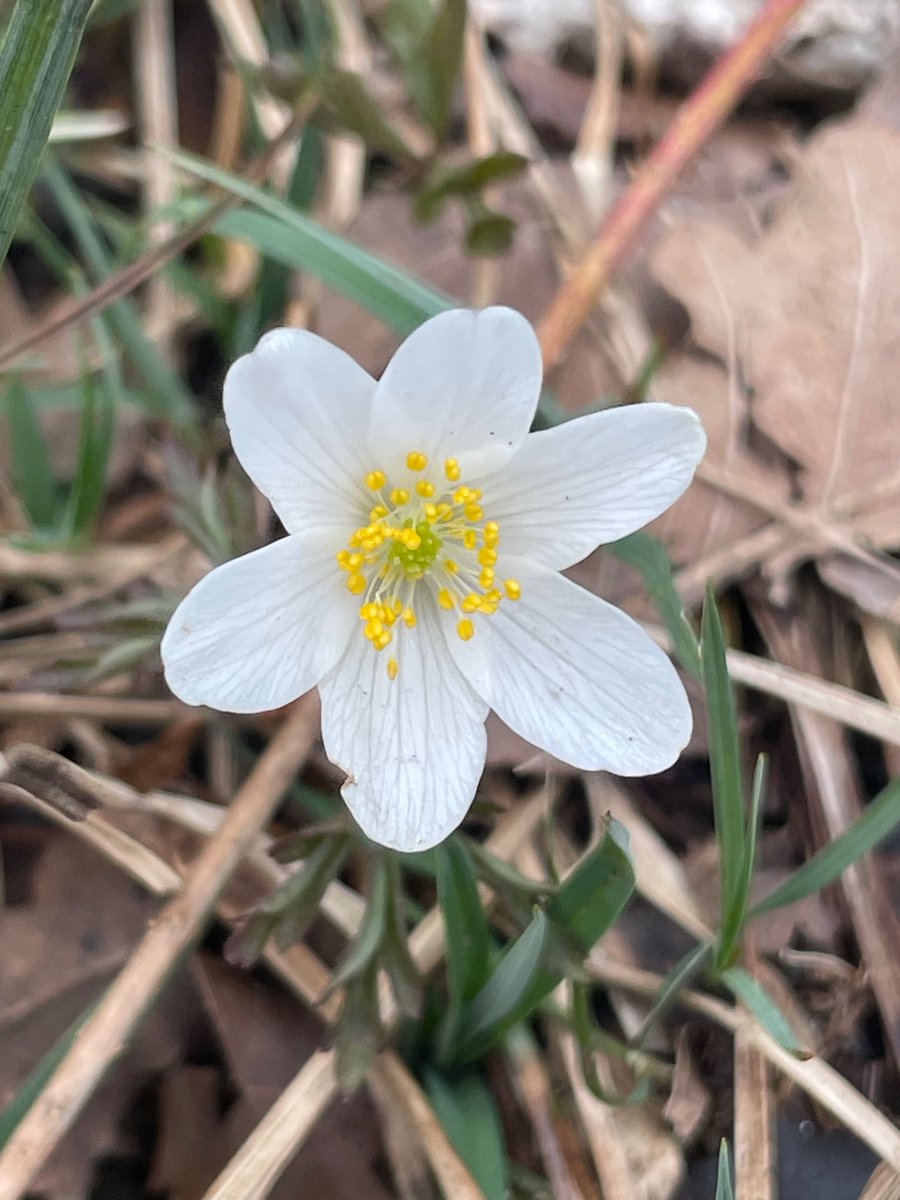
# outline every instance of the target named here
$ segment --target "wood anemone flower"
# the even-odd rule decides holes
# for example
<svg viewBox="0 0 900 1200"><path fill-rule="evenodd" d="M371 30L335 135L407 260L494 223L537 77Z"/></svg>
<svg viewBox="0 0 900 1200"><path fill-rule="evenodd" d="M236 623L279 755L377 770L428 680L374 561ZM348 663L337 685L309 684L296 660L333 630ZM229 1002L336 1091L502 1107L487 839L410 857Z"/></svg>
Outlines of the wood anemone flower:
<svg viewBox="0 0 900 1200"><path fill-rule="evenodd" d="M185 702L238 713L279 708L317 685L322 701L322 734L327 755L349 773L342 795L370 839L405 852L439 843L463 821L484 766L489 707L524 738L573 766L637 776L670 766L689 738L692 714L672 663L630 617L559 574L600 545L635 531L669 507L687 488L706 445L702 427L692 411L654 402L593 413L543 432L529 433L542 380L540 348L529 322L509 308L448 311L423 324L402 344L378 383L337 347L304 330L276 329L231 367L225 382L225 412L236 456L282 520L289 536L210 571L178 606L161 643L166 679Z"/></svg>

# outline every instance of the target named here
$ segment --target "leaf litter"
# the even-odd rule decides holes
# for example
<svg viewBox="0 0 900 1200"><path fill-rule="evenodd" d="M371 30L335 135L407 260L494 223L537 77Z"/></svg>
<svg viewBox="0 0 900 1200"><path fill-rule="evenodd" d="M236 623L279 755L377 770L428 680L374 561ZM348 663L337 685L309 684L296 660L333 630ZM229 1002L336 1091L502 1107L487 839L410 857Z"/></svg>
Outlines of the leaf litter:
<svg viewBox="0 0 900 1200"><path fill-rule="evenodd" d="M769 591L731 589L728 611L733 637L760 651L759 634L745 631L756 606L792 601L796 574L809 561L843 597L891 624L896 655L896 551L900 545L900 404L896 389L897 232L893 212L900 151L897 132L869 112L786 137L783 113L771 127L736 117L688 174L626 284L639 311L655 285L682 304L690 331L651 300L641 318L671 346L651 375L653 395L697 408L711 437L707 473L658 529L673 553L688 602L696 600L709 573L723 584L765 576ZM172 997L163 1001L138 1042L35 1184L46 1196L86 1195L115 1179L185 1200L200 1196L323 1036L318 1020L288 999L268 973L247 974L222 964L215 932ZM41 852L28 866L21 811L5 808L1 825L8 880L32 879L20 894L10 890L3 925L6 1043L17 1047L2 1086L7 1097L124 960L153 908L125 878L65 832L41 827ZM730 1041L681 1014L657 1033L654 1051L673 1060L681 1107L621 1114L579 1090L561 1048L534 1061L543 1097L554 1090L564 1114L524 1102L509 1064L493 1063L498 1104L525 1173L515 1183L566 1179L574 1197L597 1186L585 1163L628 1126L627 1195L673 1197L684 1152L694 1165L710 1155L731 1121ZM34 673L19 677L107 699L105 718L42 717L38 739L141 788L173 787L226 800L244 763L234 748L256 746L271 724L249 720L217 732L177 716L159 727L125 728L116 722L116 698L162 696L154 669L122 667L104 682L44 671L62 649L54 619L38 615ZM757 949L778 964L787 999L821 1031L823 1048L863 1091L890 1106L897 1066L873 1036L866 967L840 904L828 892L762 919ZM635 828L644 822L679 867L673 901L636 904L610 941L617 954L665 974L673 959L672 916L688 911L716 920L704 887L716 868L700 736L681 765L663 779L628 786ZM459 250L466 226L459 210L448 208L433 226L413 222L406 178L375 159L381 178L358 195L351 236L464 300L480 294L487 271ZM590 786L496 730L479 813L513 813L546 779L562 834L547 825L516 865L557 869L591 826ZM312 1186L321 1197L402 1194L386 1172L377 1115L362 1097L333 1106L278 1185L285 1195ZM742 726L748 750L776 749L784 768L767 801L758 887L768 890L813 846L814 789L799 782L792 734L779 704L746 704ZM530 181L499 183L494 201L519 224L512 251L495 263L492 297L539 317L571 264ZM548 160L577 204L566 158L576 139L586 79L564 64L555 80L512 57L506 72L544 133ZM394 345L394 336L352 304L300 278L280 315L307 318L378 373ZM606 403L634 380L596 328L587 328L550 384L563 408ZM793 613L821 639L838 623L852 650L842 664L830 656L798 664L865 693L873 688L851 609L826 595L822 607ZM74 559L32 576L14 554L3 581L9 609L55 601L85 578ZM128 455L116 472L106 522L149 493L155 505L165 478L155 447L143 461ZM633 152L668 119L670 101L627 91L623 94L618 142ZM162 818L105 812L180 870L195 855L195 840L174 834ZM611 600L631 596L633 612L650 615L632 574L604 554L578 571ZM145 574L114 589L117 604L172 591L196 578L195 567L157 570L149 554ZM783 1123L822 1119L823 1110L772 1079ZM76 354L67 336L42 351L58 380L77 378ZM841 763L877 779L884 771L880 748L843 747ZM604 996L626 1034L640 1014L634 997L615 987ZM328 922L317 922L306 939L333 964L343 941ZM93 584L130 551L113 524ZM332 782L311 758L303 786L326 793ZM9 718L3 744L35 739L35 730ZM189 128L209 128L201 98L190 92ZM62 465L73 423L56 425L54 453ZM16 292L5 293L19 328L31 321ZM171 528L154 518L137 537L146 543ZM290 828L307 821L296 801L280 818ZM849 1189L867 1166L856 1160L844 1179ZM879 856L894 881L896 852ZM216 45L213 28L203 30L206 53ZM843 1179L840 1156L830 1166L832 1181ZM214 393L213 366L199 385ZM617 163L618 186L627 183L627 165ZM414 901L431 899L426 880ZM230 6L210 4L220 19Z"/></svg>

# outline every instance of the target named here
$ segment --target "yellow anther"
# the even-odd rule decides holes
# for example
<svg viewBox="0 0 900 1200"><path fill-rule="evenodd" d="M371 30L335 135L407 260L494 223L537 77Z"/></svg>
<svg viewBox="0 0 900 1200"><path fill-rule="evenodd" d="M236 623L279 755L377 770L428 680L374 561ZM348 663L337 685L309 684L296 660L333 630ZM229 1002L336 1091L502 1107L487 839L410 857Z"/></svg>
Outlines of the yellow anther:
<svg viewBox="0 0 900 1200"><path fill-rule="evenodd" d="M495 521L487 521L483 528L483 532L485 545L491 545L496 543L499 539L500 529L499 524Z"/></svg>
<svg viewBox="0 0 900 1200"><path fill-rule="evenodd" d="M438 601L440 606L447 611L452 610L455 606L455 599L447 588L442 588L438 594Z"/></svg>
<svg viewBox="0 0 900 1200"><path fill-rule="evenodd" d="M376 650L380 651L386 648L391 643L392 637L391 633L386 630L374 640L373 644Z"/></svg>
<svg viewBox="0 0 900 1200"><path fill-rule="evenodd" d="M367 585L365 577L361 573L355 572L348 577L346 586L353 595L358 595L365 591Z"/></svg>
<svg viewBox="0 0 900 1200"><path fill-rule="evenodd" d="M473 637L475 632L475 627L472 621L468 619L461 619L457 626L457 631L458 635L462 640L467 641Z"/></svg>
<svg viewBox="0 0 900 1200"><path fill-rule="evenodd" d="M502 599L502 593L496 588L492 588L488 591L487 591L484 598L491 603L495 604L499 604Z"/></svg>
<svg viewBox="0 0 900 1200"><path fill-rule="evenodd" d="M390 610L395 618L398 618L402 615L404 606L400 600L395 599Z"/></svg>
<svg viewBox="0 0 900 1200"><path fill-rule="evenodd" d="M459 565L454 560L448 559L443 564L446 570L451 574L456 575L459 570Z"/></svg>
<svg viewBox="0 0 900 1200"><path fill-rule="evenodd" d="M486 615L491 615L497 611L498 604L483 600L480 606L480 612Z"/></svg>
<svg viewBox="0 0 900 1200"><path fill-rule="evenodd" d="M473 529L467 529L463 535L463 543L466 549L472 550L476 549L478 537L477 530Z"/></svg>
<svg viewBox="0 0 900 1200"><path fill-rule="evenodd" d="M427 480L419 480L416 484L416 492L422 497L428 499L432 498L435 493L435 485L431 482Z"/></svg>
<svg viewBox="0 0 900 1200"><path fill-rule="evenodd" d="M462 485L453 492L453 500L455 504L460 505L464 504L470 499L471 491L467 486Z"/></svg>
<svg viewBox="0 0 900 1200"><path fill-rule="evenodd" d="M407 607L403 613L403 619L408 628L413 628L417 623L417 618L415 612L411 607Z"/></svg>
<svg viewBox="0 0 900 1200"><path fill-rule="evenodd" d="M452 515L453 509L452 505L446 502L441 502L436 507L436 511L437 519L443 520Z"/></svg>
<svg viewBox="0 0 900 1200"><path fill-rule="evenodd" d="M390 680L392 681L396 679L399 672L399 665L396 658L392 657L388 660L387 669L387 673Z"/></svg>
<svg viewBox="0 0 900 1200"><path fill-rule="evenodd" d="M408 491L403 488L395 488L390 491L389 497L392 505L396 507L408 503L410 496Z"/></svg>
<svg viewBox="0 0 900 1200"><path fill-rule="evenodd" d="M375 470L368 473L366 477L366 484L368 488L374 491L380 490L386 484L386 476L384 472L380 470Z"/></svg>
<svg viewBox="0 0 900 1200"><path fill-rule="evenodd" d="M495 565L498 557L497 552L494 548L486 546L478 552L477 558L479 563L484 567L491 567Z"/></svg>
<svg viewBox="0 0 900 1200"><path fill-rule="evenodd" d="M518 600L521 596L521 586L518 580L510 578L506 580L504 584L504 589L507 597L513 601Z"/></svg>
<svg viewBox="0 0 900 1200"><path fill-rule="evenodd" d="M444 470L447 480L451 482L455 482L459 480L461 472L458 461L454 458L447 458L444 463Z"/></svg>
<svg viewBox="0 0 900 1200"><path fill-rule="evenodd" d="M426 468L428 461L427 456L419 452L412 451L408 455L406 461L407 468L413 471L419 471Z"/></svg>
<svg viewBox="0 0 900 1200"><path fill-rule="evenodd" d="M378 505L373 507L369 515L370 521L377 521L387 516L389 511L384 505Z"/></svg>
<svg viewBox="0 0 900 1200"><path fill-rule="evenodd" d="M345 570L350 570L350 554L348 550L344 550L337 552L336 559L340 567Z"/></svg>
<svg viewBox="0 0 900 1200"><path fill-rule="evenodd" d="M369 620L377 616L380 611L380 606L373 602L368 602L361 606L359 612L360 619Z"/></svg>
<svg viewBox="0 0 900 1200"><path fill-rule="evenodd" d="M491 587L494 581L495 573L492 568L484 568L480 575L480 583L483 588L487 589Z"/></svg>
<svg viewBox="0 0 900 1200"><path fill-rule="evenodd" d="M468 521L475 522L481 520L484 514L480 505L474 501L470 501L464 505L464 513Z"/></svg>
<svg viewBox="0 0 900 1200"><path fill-rule="evenodd" d="M460 606L461 610L466 613L472 613L479 610L481 603L481 596L476 593L470 593L461 601Z"/></svg>
<svg viewBox="0 0 900 1200"><path fill-rule="evenodd" d="M438 514L437 506L433 504L427 504L424 509L425 518L430 522L434 522L437 518Z"/></svg>

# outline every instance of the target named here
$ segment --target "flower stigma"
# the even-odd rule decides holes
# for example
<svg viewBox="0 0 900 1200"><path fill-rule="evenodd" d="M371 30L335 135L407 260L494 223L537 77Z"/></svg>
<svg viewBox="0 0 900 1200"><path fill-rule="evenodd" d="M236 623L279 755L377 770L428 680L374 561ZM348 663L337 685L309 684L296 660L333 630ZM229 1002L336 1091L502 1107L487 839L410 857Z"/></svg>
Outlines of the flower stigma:
<svg viewBox="0 0 900 1200"><path fill-rule="evenodd" d="M504 600L515 601L521 597L521 585L516 579L495 580L500 541L500 523L485 518L482 490L463 485L458 460L448 457L443 464L443 478L424 476L406 486L394 486L383 469L370 470L363 480L374 501L366 521L349 536L347 547L336 553L338 565L347 574L346 588L361 600L359 611L363 634L377 652L397 643L401 631L416 627L416 589L427 587L441 609L460 614L455 633L465 642L477 633L472 615L492 616ZM412 449L404 460L408 471L421 476L428 466L427 455ZM387 674L392 681L399 674L399 659L393 650L387 662Z"/></svg>

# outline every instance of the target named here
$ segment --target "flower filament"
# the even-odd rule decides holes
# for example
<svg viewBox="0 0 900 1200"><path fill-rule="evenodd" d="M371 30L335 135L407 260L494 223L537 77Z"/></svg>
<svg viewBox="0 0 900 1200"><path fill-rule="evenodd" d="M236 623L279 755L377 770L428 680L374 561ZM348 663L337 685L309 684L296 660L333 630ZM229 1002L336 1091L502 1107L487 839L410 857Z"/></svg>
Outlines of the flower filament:
<svg viewBox="0 0 900 1200"><path fill-rule="evenodd" d="M521 584L514 579L495 581L500 541L500 523L485 519L482 490L463 485L458 460L448 457L443 464L443 476L404 481L408 486L393 486L385 471L377 468L367 473L364 483L375 499L366 523L357 528L336 556L340 568L347 573L346 588L361 599L359 611L363 634L377 652L392 646L403 627L411 629L418 623L414 603L417 586L428 586L441 609L460 613L455 631L461 640L469 641L477 631L472 615L493 615L503 600L515 601L521 597ZM408 472L419 475L428 468L428 456L412 449L404 460ZM391 681L399 672L398 658L392 653L386 666Z"/></svg>

